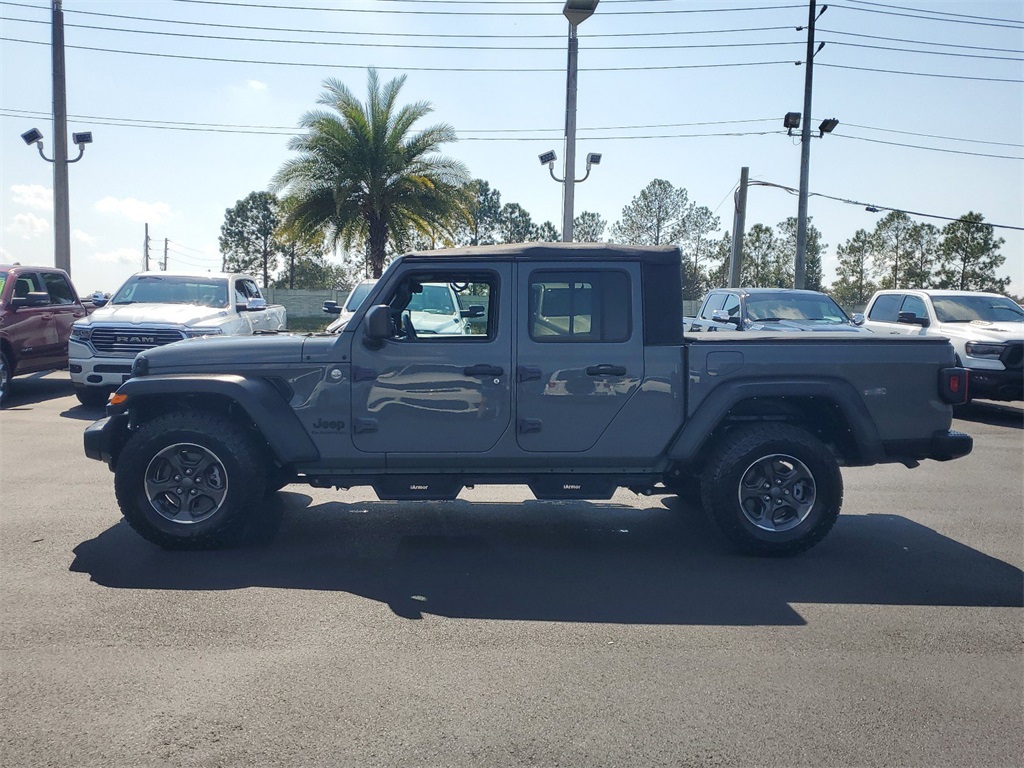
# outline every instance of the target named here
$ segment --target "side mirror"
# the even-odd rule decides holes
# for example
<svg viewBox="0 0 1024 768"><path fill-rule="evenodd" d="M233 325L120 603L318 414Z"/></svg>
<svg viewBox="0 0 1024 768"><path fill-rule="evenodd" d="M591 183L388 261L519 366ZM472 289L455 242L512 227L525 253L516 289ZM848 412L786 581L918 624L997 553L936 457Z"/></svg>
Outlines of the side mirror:
<svg viewBox="0 0 1024 768"><path fill-rule="evenodd" d="M721 310L714 310L712 313L712 320L716 322L735 325L738 330L742 321L738 316L731 316L728 311L723 309Z"/></svg>
<svg viewBox="0 0 1024 768"><path fill-rule="evenodd" d="M391 308L387 305L378 305L373 307L366 313L364 321L364 329L365 343L372 348L379 348L385 340L392 336Z"/></svg>
<svg viewBox="0 0 1024 768"><path fill-rule="evenodd" d="M914 312L904 311L900 311L898 314L898 318L897 322L903 324L911 324L921 326L922 328L926 328L931 324L927 317L918 317Z"/></svg>
<svg viewBox="0 0 1024 768"><path fill-rule="evenodd" d="M48 305L50 302L49 294L45 292L29 292L23 296L13 297L10 302L11 308L15 310L22 307L35 307Z"/></svg>
<svg viewBox="0 0 1024 768"><path fill-rule="evenodd" d="M465 319L471 319L480 318L485 315L485 308L481 305L472 305L460 311L461 317Z"/></svg>
<svg viewBox="0 0 1024 768"><path fill-rule="evenodd" d="M251 298L244 304L237 304L236 307L239 312L245 311L250 312L264 311L267 307L267 300L260 298Z"/></svg>
<svg viewBox="0 0 1024 768"><path fill-rule="evenodd" d="M334 315L338 315L341 313L341 309L336 301L328 300L323 302L322 309L323 312Z"/></svg>
<svg viewBox="0 0 1024 768"><path fill-rule="evenodd" d="M865 315L862 313L854 313L851 317L852 325L858 326L862 326L865 322Z"/></svg>

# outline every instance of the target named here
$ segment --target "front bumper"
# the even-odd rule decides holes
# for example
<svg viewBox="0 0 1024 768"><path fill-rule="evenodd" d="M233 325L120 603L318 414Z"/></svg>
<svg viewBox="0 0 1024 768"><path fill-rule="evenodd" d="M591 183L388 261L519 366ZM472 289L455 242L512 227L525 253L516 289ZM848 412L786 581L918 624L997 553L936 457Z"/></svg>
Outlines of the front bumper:
<svg viewBox="0 0 1024 768"><path fill-rule="evenodd" d="M113 472L119 453L128 437L128 422L129 418L127 414L117 414L100 419L86 428L83 438L85 455L89 458L105 462Z"/></svg>
<svg viewBox="0 0 1024 768"><path fill-rule="evenodd" d="M95 356L89 346L73 340L69 344L69 369L72 382L77 386L103 387L114 390L130 377L134 355L130 357Z"/></svg>
<svg viewBox="0 0 1024 768"><path fill-rule="evenodd" d="M969 368L968 389L969 398L979 398L1012 401L1024 399L1024 369L995 370L984 368Z"/></svg>

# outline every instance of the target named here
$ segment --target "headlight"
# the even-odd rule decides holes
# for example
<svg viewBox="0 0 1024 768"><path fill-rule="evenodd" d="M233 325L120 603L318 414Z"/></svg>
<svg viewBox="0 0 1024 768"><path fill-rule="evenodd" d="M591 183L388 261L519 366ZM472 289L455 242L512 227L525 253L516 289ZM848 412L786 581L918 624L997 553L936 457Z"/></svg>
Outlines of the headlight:
<svg viewBox="0 0 1024 768"><path fill-rule="evenodd" d="M966 345L966 351L969 356L980 358L998 359L1005 350L1005 346L1000 344L969 342Z"/></svg>
<svg viewBox="0 0 1024 768"><path fill-rule="evenodd" d="M214 335L223 335L223 329L219 327L210 327L208 328L198 327L186 329L184 331L187 338L193 338Z"/></svg>
<svg viewBox="0 0 1024 768"><path fill-rule="evenodd" d="M86 341L90 339L92 331L92 325L80 326L76 324L73 325L70 333L71 337L77 340Z"/></svg>

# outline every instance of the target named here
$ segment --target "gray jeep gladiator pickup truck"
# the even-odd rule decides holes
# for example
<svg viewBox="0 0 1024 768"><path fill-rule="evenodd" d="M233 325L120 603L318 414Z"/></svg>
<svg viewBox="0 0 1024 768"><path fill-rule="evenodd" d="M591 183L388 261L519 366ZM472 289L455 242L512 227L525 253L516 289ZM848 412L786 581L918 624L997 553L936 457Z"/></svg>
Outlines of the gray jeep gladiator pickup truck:
<svg viewBox="0 0 1024 768"><path fill-rule="evenodd" d="M698 502L730 542L745 552L780 556L805 550L825 537L839 514L843 491L840 467L953 459L971 452L972 438L950 430L953 403L962 402L967 377L945 339L843 334L720 333L684 338L681 326L680 254L676 248L593 244L525 244L408 253L394 261L340 333L187 340L139 353L131 376L111 398L104 418L85 430L85 454L110 465L120 510L138 534L165 548L196 548L220 545L234 538L267 495L294 481L320 487L371 486L382 500L453 500L464 487L485 484L526 484L539 499L608 499L620 487L642 494L679 493ZM411 307L427 286L450 286L462 307L487 308L472 332L444 333L436 322L417 329Z"/></svg>

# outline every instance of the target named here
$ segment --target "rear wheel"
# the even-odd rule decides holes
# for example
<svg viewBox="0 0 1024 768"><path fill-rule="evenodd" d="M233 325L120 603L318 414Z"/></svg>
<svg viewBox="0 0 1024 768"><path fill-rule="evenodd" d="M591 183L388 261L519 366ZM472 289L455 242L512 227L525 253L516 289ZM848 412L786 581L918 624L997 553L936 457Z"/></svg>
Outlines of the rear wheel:
<svg viewBox="0 0 1024 768"><path fill-rule="evenodd" d="M835 523L841 507L843 488L838 462L823 443L805 430L784 424L763 424L735 430L716 449L702 477L702 496L705 510L715 525L736 548L750 554L784 556L805 551L823 539Z"/></svg>
<svg viewBox="0 0 1024 768"><path fill-rule="evenodd" d="M135 431L121 453L115 472L115 489L118 503L127 521L140 535L164 548L181 549L203 549L230 543L240 532L248 514L258 508L264 498L263 455L250 435L239 425L218 414L175 412L157 418Z"/></svg>

